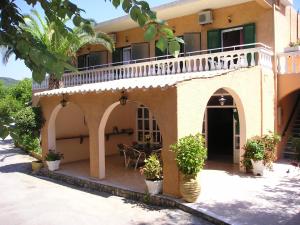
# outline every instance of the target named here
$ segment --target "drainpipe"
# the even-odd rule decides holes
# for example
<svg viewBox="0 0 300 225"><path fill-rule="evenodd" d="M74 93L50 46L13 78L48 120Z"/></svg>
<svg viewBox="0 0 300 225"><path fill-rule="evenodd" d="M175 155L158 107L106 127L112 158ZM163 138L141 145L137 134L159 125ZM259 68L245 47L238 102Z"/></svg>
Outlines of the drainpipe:
<svg viewBox="0 0 300 225"><path fill-rule="evenodd" d="M277 41L276 39L277 35L276 28L275 23L276 25L276 6L277 5L273 4L273 19L272 23L273 27L273 35L274 41L273 45L274 57L273 63L274 67L273 69L274 75L274 119L275 117L274 124L274 131L277 132L277 110L278 102L277 104L278 98L278 82L277 78L278 74L277 69L278 65L277 60L277 50L276 45Z"/></svg>
<svg viewBox="0 0 300 225"><path fill-rule="evenodd" d="M296 28L297 32L297 41L299 38L299 9L297 12L297 30Z"/></svg>

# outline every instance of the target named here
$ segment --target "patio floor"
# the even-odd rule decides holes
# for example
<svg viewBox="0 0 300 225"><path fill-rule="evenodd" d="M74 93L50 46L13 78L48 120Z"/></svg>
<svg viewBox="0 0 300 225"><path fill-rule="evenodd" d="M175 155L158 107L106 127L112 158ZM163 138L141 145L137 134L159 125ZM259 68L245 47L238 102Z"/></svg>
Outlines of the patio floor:
<svg viewBox="0 0 300 225"><path fill-rule="evenodd" d="M132 168L124 168L124 160L122 156L116 155L111 156L106 156L106 178L102 180L95 179L89 176L89 160L79 161L70 163L62 164L59 170L55 172L61 173L66 175L75 176L96 181L100 183L118 187L133 191L144 193L147 189L144 181L144 177L140 174L139 169L135 170Z"/></svg>
<svg viewBox="0 0 300 225"><path fill-rule="evenodd" d="M201 194L196 203L185 203L189 206L200 211L209 213L231 224L258 225L277 225L281 224L288 225L300 225L300 168L296 169L287 161L282 161L274 164L273 171L267 171L263 176L254 176L250 174L246 174L238 171L237 165L208 162L206 168L201 174Z"/></svg>
<svg viewBox="0 0 300 225"><path fill-rule="evenodd" d="M263 177L239 172L238 165L227 163L208 161L200 176L201 182L201 193L196 203L183 203L187 206L215 217L230 224L259 225L300 225L300 169L296 169L287 162L274 163L273 171L267 171ZM137 170L131 169L126 169L123 165L123 158L119 156L106 157L106 172L107 178L103 180L97 180L89 177L89 161L83 161L62 165L61 169L57 172L75 176L80 176L101 183L143 193L145 192L146 188L144 180Z"/></svg>

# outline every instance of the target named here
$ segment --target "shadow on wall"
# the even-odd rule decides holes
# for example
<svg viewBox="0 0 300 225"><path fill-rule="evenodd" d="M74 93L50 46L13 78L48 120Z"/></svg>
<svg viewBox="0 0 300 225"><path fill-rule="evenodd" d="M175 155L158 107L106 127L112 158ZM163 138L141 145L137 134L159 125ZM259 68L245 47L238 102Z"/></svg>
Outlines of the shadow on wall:
<svg viewBox="0 0 300 225"><path fill-rule="evenodd" d="M55 123L56 135L56 150L64 154L64 158L62 162L64 163L77 161L89 159L89 130L83 113L79 107L73 103L69 103L66 107L61 108L57 115Z"/></svg>

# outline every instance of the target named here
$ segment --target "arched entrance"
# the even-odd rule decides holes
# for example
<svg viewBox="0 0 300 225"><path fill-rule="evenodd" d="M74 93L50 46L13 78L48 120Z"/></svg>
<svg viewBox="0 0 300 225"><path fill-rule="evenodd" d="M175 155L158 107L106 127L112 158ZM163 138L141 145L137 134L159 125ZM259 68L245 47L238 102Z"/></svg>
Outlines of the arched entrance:
<svg viewBox="0 0 300 225"><path fill-rule="evenodd" d="M70 102L63 107L61 104L57 105L50 116L48 128L48 148L64 154L64 159L62 160L62 164L69 164L65 166L69 171L76 170L79 174L89 176L89 131L87 123L84 115L80 108L75 104ZM75 163L76 161L76 165L70 165Z"/></svg>
<svg viewBox="0 0 300 225"><path fill-rule="evenodd" d="M295 159L297 155L296 150L290 141L292 137L296 138L300 137L300 133L299 128L300 124L299 120L300 116L300 91L299 89L289 93L280 99L278 106L277 121L277 128L278 132L282 137L281 142L278 147L278 151L277 154L278 158Z"/></svg>
<svg viewBox="0 0 300 225"><path fill-rule="evenodd" d="M203 134L206 141L206 145L208 149L208 160L224 162L239 164L240 160L240 118L236 103L232 95L225 89L221 88L216 91L211 97L208 101L203 122Z"/></svg>
<svg viewBox="0 0 300 225"><path fill-rule="evenodd" d="M122 105L118 102L114 103L107 108L101 120L99 128L99 173L101 178L117 185L125 186L137 191L144 191L145 185L143 178L140 174L138 169L135 169L135 162L131 160L132 164L126 165L126 157L130 157L120 150L119 145L125 145L141 152L145 152L145 156L147 155L144 148L146 142L145 137L150 136L151 149L160 149L162 146L162 140L158 124L153 114L149 108L140 103L132 101L127 101L125 105ZM137 165L140 166L143 161L139 161Z"/></svg>

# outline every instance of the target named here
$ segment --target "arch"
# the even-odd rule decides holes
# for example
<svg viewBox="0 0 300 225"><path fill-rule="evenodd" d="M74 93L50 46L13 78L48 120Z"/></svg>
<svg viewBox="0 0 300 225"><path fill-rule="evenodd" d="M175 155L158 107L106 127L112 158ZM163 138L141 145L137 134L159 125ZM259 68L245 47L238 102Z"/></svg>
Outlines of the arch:
<svg viewBox="0 0 300 225"><path fill-rule="evenodd" d="M107 123L111 114L116 107L120 105L120 104L119 100L118 102L115 102L108 106L104 112L99 125L98 131L99 155L99 179L104 179L105 177L105 155L106 151L105 138L105 131ZM133 103L137 105L141 105L142 103L138 101L132 100L127 100L128 103ZM153 114L152 114L155 118L156 119L155 115ZM162 131L160 130L161 135L162 135ZM149 110L151 110L150 107Z"/></svg>
<svg viewBox="0 0 300 225"><path fill-rule="evenodd" d="M61 104L58 104L53 110L50 116L48 124L48 149L51 149L56 150L56 131L55 122L59 111L61 110L62 106Z"/></svg>
<svg viewBox="0 0 300 225"><path fill-rule="evenodd" d="M49 121L48 124L48 149L51 149L56 150L56 122L57 116L63 107L60 103L59 104L55 106L50 115ZM85 117L84 111L82 109L79 105L74 102L71 102L69 101L66 107L68 107L69 104L73 104L80 110L84 117ZM88 121L85 121L88 129L89 131L89 126Z"/></svg>
<svg viewBox="0 0 300 225"><path fill-rule="evenodd" d="M241 99L237 93L232 88L226 87L219 87L221 88L217 88L210 91L208 100L207 101L206 106L208 105L209 101L214 94L219 90L222 89L226 91L230 95L231 95L236 104L236 109L237 107L239 121L240 127L240 147L239 156L240 160L239 160L240 162L242 154L241 149L242 151L242 147L246 142L246 123L245 112L243 104ZM205 114L206 110L204 110L202 118L205 118Z"/></svg>

